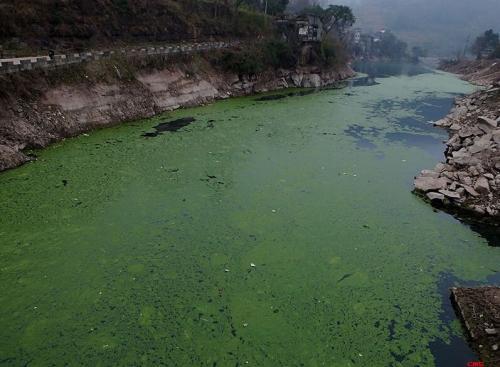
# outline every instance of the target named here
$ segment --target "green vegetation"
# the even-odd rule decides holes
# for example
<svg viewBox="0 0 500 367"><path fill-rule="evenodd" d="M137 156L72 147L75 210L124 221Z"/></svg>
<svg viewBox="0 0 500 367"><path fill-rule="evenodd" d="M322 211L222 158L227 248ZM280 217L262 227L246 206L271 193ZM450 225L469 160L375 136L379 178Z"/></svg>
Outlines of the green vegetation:
<svg viewBox="0 0 500 367"><path fill-rule="evenodd" d="M240 7L246 7L250 9L272 15L281 14L286 10L289 0L263 0L265 1L257 0L233 0L235 6L239 8Z"/></svg>
<svg viewBox="0 0 500 367"><path fill-rule="evenodd" d="M401 60L407 56L407 44L397 38L395 34L389 31L385 31L381 36L379 41L377 45L377 49L380 56L388 58L392 60Z"/></svg>
<svg viewBox="0 0 500 367"><path fill-rule="evenodd" d="M241 49L224 51L220 57L219 56L212 58L212 63L224 70L236 73L239 75L254 75L264 71L269 68L277 69L280 68L293 68L297 63L297 59L290 45L287 43L277 39L273 39Z"/></svg>
<svg viewBox="0 0 500 367"><path fill-rule="evenodd" d="M247 7L238 7L230 1L184 0L142 0L138 1L124 0L99 0L79 1L63 3L59 0L19 0L0 5L0 44L7 53L11 52L15 55L44 51L49 49L82 51L91 48L103 48L134 44L161 42L198 41L217 39L266 37L270 32L272 22L258 9Z"/></svg>

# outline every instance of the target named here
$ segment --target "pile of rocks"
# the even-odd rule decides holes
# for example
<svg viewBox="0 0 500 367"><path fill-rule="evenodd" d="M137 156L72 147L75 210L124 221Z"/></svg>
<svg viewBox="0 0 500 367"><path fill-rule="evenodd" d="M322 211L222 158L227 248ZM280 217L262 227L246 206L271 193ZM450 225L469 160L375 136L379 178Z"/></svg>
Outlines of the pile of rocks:
<svg viewBox="0 0 500 367"><path fill-rule="evenodd" d="M489 217L495 220L500 220L500 81L485 89L456 101L456 105L449 115L434 124L449 129L451 137L447 142L447 148L445 154L446 162L437 164L433 170L424 170L415 179L415 191L421 194L435 205L462 209L483 217Z"/></svg>

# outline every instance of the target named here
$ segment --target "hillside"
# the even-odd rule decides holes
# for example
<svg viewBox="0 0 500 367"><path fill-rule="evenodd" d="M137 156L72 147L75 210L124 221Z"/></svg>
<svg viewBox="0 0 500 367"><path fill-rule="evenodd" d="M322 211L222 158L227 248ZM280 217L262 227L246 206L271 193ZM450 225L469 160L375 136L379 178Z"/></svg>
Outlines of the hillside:
<svg viewBox="0 0 500 367"><path fill-rule="evenodd" d="M52 48L81 50L93 47L142 42L174 42L184 40L205 40L211 38L221 38L255 36L265 31L266 23L264 16L249 12L239 11L237 15L234 9L217 2L193 0L78 0L74 1L60 0L8 0L0 2L0 44L6 50L36 50Z"/></svg>

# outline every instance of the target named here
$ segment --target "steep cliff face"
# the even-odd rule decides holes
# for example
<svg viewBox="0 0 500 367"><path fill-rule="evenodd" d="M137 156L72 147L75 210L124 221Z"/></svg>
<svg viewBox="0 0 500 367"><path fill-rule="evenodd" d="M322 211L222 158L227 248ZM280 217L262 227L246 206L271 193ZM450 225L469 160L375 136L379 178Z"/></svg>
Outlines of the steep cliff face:
<svg viewBox="0 0 500 367"><path fill-rule="evenodd" d="M185 107L201 105L219 99L290 87L319 87L331 85L340 80L353 76L353 71L348 67L337 70L323 70L316 68L270 71L253 77L241 76L216 70L206 64L202 67L188 63L177 63L166 68L138 71L134 78L126 79L114 78L90 81L82 80L69 82L47 83L45 78L38 84L31 79L31 86L20 86L27 81L17 80L15 75L3 77L0 83L18 83L17 88L0 97L0 171L15 167L29 160L28 156L23 153L25 149L45 147L53 142L91 130L130 120L150 117L159 113ZM5 78L12 78L8 82Z"/></svg>

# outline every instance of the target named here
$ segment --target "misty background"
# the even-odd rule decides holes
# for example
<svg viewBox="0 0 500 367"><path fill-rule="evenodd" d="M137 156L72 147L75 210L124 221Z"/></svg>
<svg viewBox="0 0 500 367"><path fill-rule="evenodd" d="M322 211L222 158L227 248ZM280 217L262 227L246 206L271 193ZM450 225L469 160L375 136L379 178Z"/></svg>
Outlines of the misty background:
<svg viewBox="0 0 500 367"><path fill-rule="evenodd" d="M428 51L429 55L444 57L453 56L463 51L469 38L469 47L476 38L490 28L496 32L500 31L500 0L326 0L320 1L292 0L291 4L315 3L324 6L330 4L347 5L351 7L357 19L354 28L360 28L366 31L375 31L385 28L391 29L399 38L408 43L409 47L420 46Z"/></svg>

